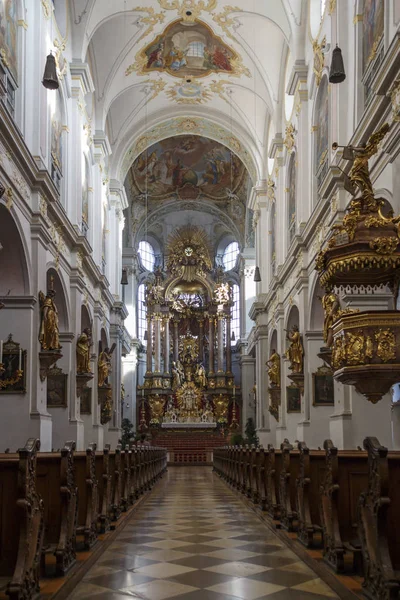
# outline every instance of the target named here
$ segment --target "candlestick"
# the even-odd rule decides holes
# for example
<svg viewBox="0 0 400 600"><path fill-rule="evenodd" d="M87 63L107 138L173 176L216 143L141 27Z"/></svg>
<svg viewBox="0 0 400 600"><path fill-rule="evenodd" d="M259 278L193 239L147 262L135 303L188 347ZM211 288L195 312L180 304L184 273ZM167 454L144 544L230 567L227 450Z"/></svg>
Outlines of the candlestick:
<svg viewBox="0 0 400 600"><path fill-rule="evenodd" d="M19 349L19 369L21 372L22 358L22 351L20 347Z"/></svg>
<svg viewBox="0 0 400 600"><path fill-rule="evenodd" d="M233 389L233 397L235 397L236 393L236 387L234 384Z"/></svg>
<svg viewBox="0 0 400 600"><path fill-rule="evenodd" d="M3 340L0 340L0 363L4 362L3 361L2 358L3 360Z"/></svg>

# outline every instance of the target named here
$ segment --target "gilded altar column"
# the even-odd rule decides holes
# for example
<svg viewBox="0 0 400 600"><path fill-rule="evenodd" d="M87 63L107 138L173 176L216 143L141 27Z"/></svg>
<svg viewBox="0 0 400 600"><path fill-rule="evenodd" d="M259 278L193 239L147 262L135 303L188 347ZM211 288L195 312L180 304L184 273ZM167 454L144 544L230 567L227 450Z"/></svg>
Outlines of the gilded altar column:
<svg viewBox="0 0 400 600"><path fill-rule="evenodd" d="M214 374L214 316L210 314L209 319L209 374Z"/></svg>
<svg viewBox="0 0 400 600"><path fill-rule="evenodd" d="M179 346L178 342L179 338L178 331L178 327L179 323L178 320L174 319L173 324L173 354L174 360L176 363L179 359Z"/></svg>
<svg viewBox="0 0 400 600"><path fill-rule="evenodd" d="M217 333L218 337L218 343L217 364L217 373L223 373L223 332L224 316L221 312L218 315L218 329Z"/></svg>
<svg viewBox="0 0 400 600"><path fill-rule="evenodd" d="M204 336L204 320L200 318L199 323L199 356L200 362L204 362L204 346L203 342Z"/></svg>
<svg viewBox="0 0 400 600"><path fill-rule="evenodd" d="M160 331L161 319L160 315L156 315L154 319L155 332L154 333L154 351L155 359L154 363L155 367L155 373L160 373L161 353L161 342Z"/></svg>
<svg viewBox="0 0 400 600"><path fill-rule="evenodd" d="M227 374L231 374L232 370L232 365L231 342L231 316L227 314L226 319L226 372Z"/></svg>
<svg viewBox="0 0 400 600"><path fill-rule="evenodd" d="M146 373L151 375L152 371L152 345L153 335L152 326L153 324L151 315L148 315L147 320L147 351L146 360L147 358L146 367Z"/></svg>
<svg viewBox="0 0 400 600"><path fill-rule="evenodd" d="M170 341L169 322L170 322L169 317L164 317L164 374L170 375L169 374L170 368L169 361L169 357L170 353L169 349L170 345Z"/></svg>

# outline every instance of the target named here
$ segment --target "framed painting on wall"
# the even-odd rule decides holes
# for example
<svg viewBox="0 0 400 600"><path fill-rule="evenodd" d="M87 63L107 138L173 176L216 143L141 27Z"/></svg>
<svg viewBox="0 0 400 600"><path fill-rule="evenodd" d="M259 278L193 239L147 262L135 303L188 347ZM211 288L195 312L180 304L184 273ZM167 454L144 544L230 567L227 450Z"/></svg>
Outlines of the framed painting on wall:
<svg viewBox="0 0 400 600"><path fill-rule="evenodd" d="M287 401L287 413L301 413L301 398L300 389L293 384L286 387Z"/></svg>
<svg viewBox="0 0 400 600"><path fill-rule="evenodd" d="M67 401L67 387L68 375L62 372L62 369L55 366L47 373L47 407L57 407L66 408L68 404Z"/></svg>
<svg viewBox="0 0 400 600"><path fill-rule="evenodd" d="M333 375L331 369L328 367L322 366L312 375L313 381L313 406L334 406L334 392Z"/></svg>

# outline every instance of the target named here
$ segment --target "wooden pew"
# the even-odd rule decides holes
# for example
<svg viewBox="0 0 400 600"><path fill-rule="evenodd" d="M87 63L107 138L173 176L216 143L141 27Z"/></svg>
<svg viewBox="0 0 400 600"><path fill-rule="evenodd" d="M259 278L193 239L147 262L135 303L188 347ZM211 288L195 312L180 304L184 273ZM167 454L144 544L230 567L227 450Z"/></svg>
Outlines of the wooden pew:
<svg viewBox="0 0 400 600"><path fill-rule="evenodd" d="M357 512L358 500L361 494L368 486L368 464L366 452L355 450L338 451L331 440L325 440L324 445L326 456L326 471L320 491L321 501L321 519L323 531L323 540L324 546L323 550L324 560L338 572L345 572L345 553L353 556L353 570L359 573L361 569L361 546L357 529Z"/></svg>
<svg viewBox="0 0 400 600"><path fill-rule="evenodd" d="M297 521L298 517L297 513L296 492L296 482L299 471L299 451L292 446L286 438L281 445L282 459L282 465L280 473L280 519L282 528L288 531L295 531L297 528Z"/></svg>
<svg viewBox="0 0 400 600"><path fill-rule="evenodd" d="M99 528L99 532L103 534L109 531L111 519L111 493L112 479L110 467L110 445L106 444L102 453L97 453L95 458L96 468L96 476L98 488L98 506Z"/></svg>
<svg viewBox="0 0 400 600"><path fill-rule="evenodd" d="M118 444L115 451L110 456L110 470L112 479L111 506L111 518L114 522L118 520L121 514L121 496L122 484L121 461L121 446L122 445Z"/></svg>
<svg viewBox="0 0 400 600"><path fill-rule="evenodd" d="M43 539L43 503L36 489L36 467L37 453L40 447L40 440L30 437L24 447L14 454L0 454L0 576L10 578L6 592L11 600L29 600L39 593L39 577L40 561Z"/></svg>
<svg viewBox="0 0 400 600"><path fill-rule="evenodd" d="M280 475L282 464L282 450L274 450L273 446L269 445L267 451L265 451L265 457L266 459L264 464L265 476L265 503L267 512L274 520L278 520L280 517Z"/></svg>
<svg viewBox="0 0 400 600"><path fill-rule="evenodd" d="M38 453L37 457L36 480L37 489L43 501L44 509L44 539L42 559L42 566L45 573L46 567L46 555L50 553L54 554L56 558L56 575L63 576L76 561L76 539L78 496L74 470L74 459L75 441L68 441L60 453Z"/></svg>
<svg viewBox="0 0 400 600"><path fill-rule="evenodd" d="M127 444L124 449L121 453L121 511L126 512L129 506L130 488L130 464L131 452Z"/></svg>
<svg viewBox="0 0 400 600"><path fill-rule="evenodd" d="M364 565L364 572L363 593L372 600L387 600L397 598L400 591L400 518L399 514L400 498L400 452L389 451L381 445L376 437L367 437L364 441L364 447L368 453L368 489L361 494L359 501L359 527Z"/></svg>
<svg viewBox="0 0 400 600"><path fill-rule="evenodd" d="M98 535L97 525L98 519L98 489L96 473L96 443L91 443L85 452L76 452L74 458L76 478L78 489L78 521L77 534L82 534L84 538L84 548L89 549L96 543Z"/></svg>
<svg viewBox="0 0 400 600"><path fill-rule="evenodd" d="M298 523L297 534L299 541L307 547L311 547L316 545L322 541L322 525L320 513L320 488L324 478L325 472L325 452L321 450L310 450L304 442L299 442L298 447L300 454L299 472L296 483L297 493L297 505Z"/></svg>

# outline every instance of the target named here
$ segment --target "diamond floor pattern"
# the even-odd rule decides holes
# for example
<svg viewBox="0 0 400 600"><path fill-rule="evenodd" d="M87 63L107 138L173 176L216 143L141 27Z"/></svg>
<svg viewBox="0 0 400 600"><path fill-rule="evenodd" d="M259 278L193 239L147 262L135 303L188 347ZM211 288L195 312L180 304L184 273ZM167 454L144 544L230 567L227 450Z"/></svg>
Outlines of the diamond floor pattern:
<svg viewBox="0 0 400 600"><path fill-rule="evenodd" d="M181 600L320 600L339 597L269 529L207 468L171 468L154 490L148 500L139 507L128 524L69 596L69 600L92 598L99 600L165 600L177 598Z"/></svg>

